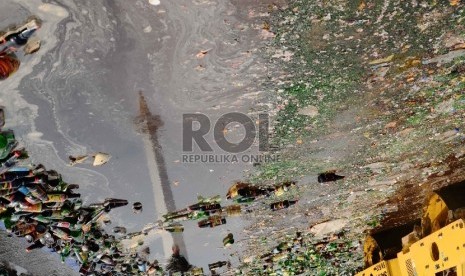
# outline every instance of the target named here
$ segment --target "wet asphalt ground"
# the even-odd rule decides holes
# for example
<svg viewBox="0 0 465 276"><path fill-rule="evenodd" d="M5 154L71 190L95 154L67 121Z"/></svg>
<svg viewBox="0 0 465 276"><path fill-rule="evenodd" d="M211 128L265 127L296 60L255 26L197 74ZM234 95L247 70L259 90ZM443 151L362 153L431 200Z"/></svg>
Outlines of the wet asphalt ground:
<svg viewBox="0 0 465 276"><path fill-rule="evenodd" d="M0 105L6 106L7 128L14 129L18 140L28 149L33 162L40 163L63 174L66 182L81 184L80 192L85 202L91 203L109 197L124 198L131 202L142 201L144 211L140 214L133 214L130 206L110 212L112 226L124 225L131 231L139 230L147 223L157 221L165 211L163 207L174 205L178 210L196 202L197 195L212 196L218 194L225 196L227 188L236 180L242 179L244 171L252 169L251 162L228 163L183 162L182 138L183 114L200 112L208 116L213 124L219 116L228 112L250 112L259 102L262 92L257 86L269 72L258 53L263 41L260 32L266 3L257 1L213 1L205 0L183 1L113 1L63 1L15 0L0 4L0 24L5 27L23 22L31 14L43 19L43 25L36 35L42 39L42 48L36 54L27 56L17 53L22 63L19 72L0 84ZM235 261L239 247L222 248L222 238L232 231L241 240L241 229L249 222L233 217L226 225L211 229L199 229L194 221L185 223L186 229L183 234L175 239L184 243L183 253L192 264L206 268L208 263L223 260ZM159 147L155 150L147 135L140 132L134 120L139 114L139 91L143 92L151 113L158 115L164 123L157 132ZM90 153L102 150L112 155L110 162L101 168L88 165L68 166L68 156ZM149 236L144 243L151 248L151 259L156 258L162 263L169 257L170 236L165 234ZM224 130L233 141L243 135L242 128L229 125ZM210 133L206 136L216 155L228 154L216 146ZM255 145L244 154L257 154ZM157 150L163 157L163 165L156 156ZM193 154L205 154L196 148ZM167 188L173 196L165 196Z"/></svg>

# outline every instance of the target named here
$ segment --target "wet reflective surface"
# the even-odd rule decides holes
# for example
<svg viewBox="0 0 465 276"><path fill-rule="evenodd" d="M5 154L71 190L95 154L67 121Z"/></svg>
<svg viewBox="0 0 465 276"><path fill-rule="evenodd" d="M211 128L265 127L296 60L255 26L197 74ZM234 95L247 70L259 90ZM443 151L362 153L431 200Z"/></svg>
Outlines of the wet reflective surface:
<svg viewBox="0 0 465 276"><path fill-rule="evenodd" d="M224 198L227 189L233 181L242 178L243 170L252 168L251 162L223 163L182 162L182 114L202 112L211 118L212 123L225 112L247 112L261 93L255 89L260 75L266 73L266 68L257 57L257 46L262 42L253 26L258 19L249 15L253 2L193 1L150 3L146 1L105 1L97 3L93 1L58 1L46 4L39 1L16 0L1 4L0 21L1 26L21 23L31 14L43 19L43 25L36 35L42 39L42 48L33 55L17 54L22 63L20 70L12 77L1 83L0 104L7 107L7 127L14 129L18 140L27 147L33 162L43 164L62 173L67 182L80 184L80 191L85 202L93 202L109 197L126 198L130 203L141 202L144 210L135 215L130 207L121 208L110 215L112 223L108 228L123 226L130 232L139 230L149 222L154 222L165 213L164 208L183 208L197 201L197 195L211 196L219 194ZM225 225L200 230L195 222L186 222L183 235L174 239L184 244L181 250L191 263L206 268L207 263L228 259L238 248L223 249L222 239L229 232L237 233L236 239L240 239L241 229L247 222L232 217ZM142 132L134 121L140 113L138 91L145 96L148 107L153 115L159 115L164 124L157 130L158 147L151 141L150 134ZM109 153L112 157L108 164L99 168L86 165L68 166L68 156L87 154L100 151ZM170 254L171 238L166 235L154 235L146 238L146 245L150 245L152 257L164 262ZM230 136L240 135L240 129L230 127ZM206 140L213 145L213 138L209 133ZM214 154L227 154L216 147ZM173 202L166 196L167 192L172 194ZM256 153L255 148L246 153Z"/></svg>

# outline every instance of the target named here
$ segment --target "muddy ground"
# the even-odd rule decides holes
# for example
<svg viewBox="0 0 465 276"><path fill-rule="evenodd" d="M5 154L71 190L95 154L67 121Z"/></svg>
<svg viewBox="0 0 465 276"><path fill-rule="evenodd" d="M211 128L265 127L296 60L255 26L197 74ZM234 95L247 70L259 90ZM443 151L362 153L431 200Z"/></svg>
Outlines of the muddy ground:
<svg viewBox="0 0 465 276"><path fill-rule="evenodd" d="M258 173L251 174L250 178L258 183L266 183L289 179L297 180L300 185L296 193L300 199L296 207L277 215L266 212L261 213L262 220L250 228L264 232L250 241L251 247L244 270L263 271L257 248L265 248L271 253L280 241L288 241L295 231L309 232L307 249L303 250L312 264L312 275L349 275L363 268L363 240L366 233L391 228L420 217L425 201L433 190L462 181L461 172L463 168L463 86L464 38L463 33L464 7L460 1L429 2L405 1L351 1L335 2L292 1L288 7L276 13L266 30L277 35L268 51L269 60L282 64L283 71L272 79L275 89L271 111L274 117L275 142L284 146L281 162L262 166ZM336 241L347 244L334 251L334 234L328 233L320 237L310 234L317 230L312 226L326 221L336 233L343 234ZM318 183L316 175L325 171L335 171L346 178L336 182ZM272 271L293 269L291 255L274 264ZM290 220L295 228L287 229Z"/></svg>

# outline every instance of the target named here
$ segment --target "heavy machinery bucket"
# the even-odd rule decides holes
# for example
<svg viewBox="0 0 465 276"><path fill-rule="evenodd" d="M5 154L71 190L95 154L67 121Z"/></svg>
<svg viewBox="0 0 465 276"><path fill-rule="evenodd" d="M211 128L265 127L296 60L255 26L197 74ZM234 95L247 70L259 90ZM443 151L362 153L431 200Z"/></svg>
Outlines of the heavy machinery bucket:
<svg viewBox="0 0 465 276"><path fill-rule="evenodd" d="M408 223L398 226L381 231L376 233L372 233L366 236L364 243L364 257L365 267L367 268L382 261L384 261L396 258L398 252L402 250L402 238L412 232L415 226L415 225L419 225L420 221L419 220L415 220Z"/></svg>
<svg viewBox="0 0 465 276"><path fill-rule="evenodd" d="M424 208L421 224L422 232L422 238L438 230L452 222L458 219L465 219L465 181L460 183L445 187L431 194Z"/></svg>
<svg viewBox="0 0 465 276"><path fill-rule="evenodd" d="M402 252L398 254L398 262L400 271L400 275L431 275L440 276L465 275L465 225L464 220L460 219L451 223L418 241L411 246L409 252L404 254Z"/></svg>

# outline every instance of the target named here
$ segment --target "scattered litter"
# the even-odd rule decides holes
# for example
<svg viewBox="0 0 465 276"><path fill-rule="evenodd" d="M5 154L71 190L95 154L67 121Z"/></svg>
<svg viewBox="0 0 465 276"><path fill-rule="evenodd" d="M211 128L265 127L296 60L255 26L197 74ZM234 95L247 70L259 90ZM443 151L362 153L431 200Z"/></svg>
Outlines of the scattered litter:
<svg viewBox="0 0 465 276"><path fill-rule="evenodd" d="M207 54L211 49L206 49L208 50L202 50L198 53L196 54L196 58L200 59L205 57Z"/></svg>
<svg viewBox="0 0 465 276"><path fill-rule="evenodd" d="M169 232L176 233L183 232L184 230L184 226L182 224L176 223L177 224L172 224L165 227L164 226L164 230L168 231Z"/></svg>
<svg viewBox="0 0 465 276"><path fill-rule="evenodd" d="M208 264L208 266L210 271L214 271L224 266L230 266L230 263L226 261L219 261L214 263Z"/></svg>
<svg viewBox="0 0 465 276"><path fill-rule="evenodd" d="M222 217L218 215L213 215L215 216L211 216L207 219L199 221L198 224L199 227L202 228L210 227L211 228L221 225L226 224L226 218Z"/></svg>
<svg viewBox="0 0 465 276"><path fill-rule="evenodd" d="M149 0L149 2L150 4L155 6L160 5L160 0Z"/></svg>
<svg viewBox="0 0 465 276"><path fill-rule="evenodd" d="M149 25L143 29L144 33L150 33L152 31L152 27Z"/></svg>
<svg viewBox="0 0 465 276"><path fill-rule="evenodd" d="M88 158L88 156L86 155L82 155L80 156L69 156L70 164L72 166L74 166L76 164L81 164L85 162Z"/></svg>
<svg viewBox="0 0 465 276"><path fill-rule="evenodd" d="M273 211L275 211L283 209L288 208L293 205L297 203L297 200L285 200L283 201L277 202L270 204L270 209Z"/></svg>
<svg viewBox="0 0 465 276"><path fill-rule="evenodd" d="M234 245L234 237L232 233L230 233L223 239L223 243L224 247L228 247L232 245L233 243Z"/></svg>
<svg viewBox="0 0 465 276"><path fill-rule="evenodd" d="M318 175L318 182L321 183L328 182L332 182L345 178L345 176L342 176L338 175L334 172L326 172Z"/></svg>
<svg viewBox="0 0 465 276"><path fill-rule="evenodd" d="M31 19L25 24L11 31L3 33L0 37L0 56L8 55L13 53L23 46L27 45L28 41L34 33L38 30L40 26L39 22L35 19Z"/></svg>
<svg viewBox="0 0 465 276"><path fill-rule="evenodd" d="M108 162L111 157L109 154L98 152L99 153L92 154L73 156L69 156L70 163L68 163L72 166L73 166L77 164L84 164L89 158L90 157L94 158L94 160L92 164L94 166L100 166Z"/></svg>
<svg viewBox="0 0 465 276"><path fill-rule="evenodd" d="M94 166L100 166L108 162L111 157L110 155L105 153L100 152L93 155L94 160L93 165Z"/></svg>
<svg viewBox="0 0 465 276"><path fill-rule="evenodd" d="M117 226L113 228L113 232L115 233L126 234L127 231L125 227L119 226Z"/></svg>
<svg viewBox="0 0 465 276"><path fill-rule="evenodd" d="M143 208L142 203L140 202L136 202L134 203L133 204L133 212L136 214L138 214L142 212Z"/></svg>
<svg viewBox="0 0 465 276"><path fill-rule="evenodd" d="M25 54L32 54L36 52L40 49L41 45L41 43L40 39L36 38L32 38L34 39L30 39L28 43L25 45L24 50Z"/></svg>

